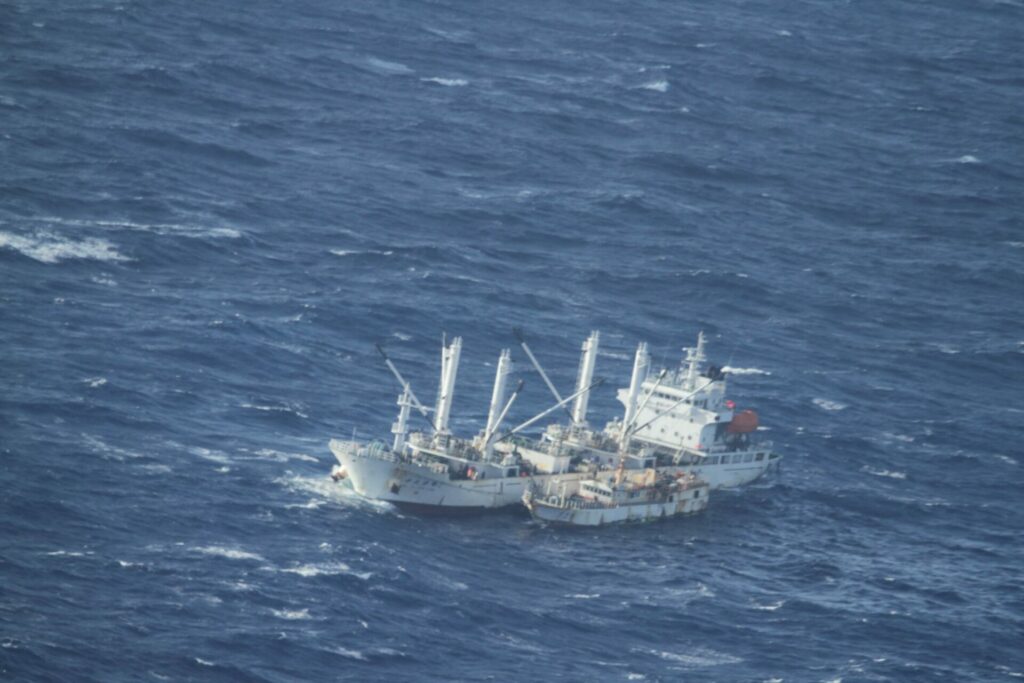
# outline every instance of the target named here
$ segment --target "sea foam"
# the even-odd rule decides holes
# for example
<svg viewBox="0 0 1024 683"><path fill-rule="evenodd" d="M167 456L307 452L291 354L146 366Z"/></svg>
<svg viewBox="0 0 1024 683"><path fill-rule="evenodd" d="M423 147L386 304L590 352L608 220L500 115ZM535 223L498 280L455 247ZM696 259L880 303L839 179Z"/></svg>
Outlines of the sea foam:
<svg viewBox="0 0 1024 683"><path fill-rule="evenodd" d="M131 259L120 254L112 243L106 240L97 238L88 238L81 240L73 240L46 233L41 233L28 237L0 231L0 246L16 250L26 256L42 263L55 264L61 261L71 259L96 260L106 262L127 261Z"/></svg>

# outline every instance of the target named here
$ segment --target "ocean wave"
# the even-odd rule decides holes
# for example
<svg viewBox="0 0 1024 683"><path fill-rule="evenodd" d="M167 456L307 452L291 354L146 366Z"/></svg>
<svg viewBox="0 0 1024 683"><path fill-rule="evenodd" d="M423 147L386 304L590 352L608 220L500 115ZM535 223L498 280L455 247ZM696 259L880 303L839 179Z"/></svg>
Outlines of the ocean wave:
<svg viewBox="0 0 1024 683"><path fill-rule="evenodd" d="M49 551L44 554L48 556L61 557L82 557L94 555L95 551L75 551L57 550L55 551Z"/></svg>
<svg viewBox="0 0 1024 683"><path fill-rule="evenodd" d="M897 471L886 470L877 470L866 466L861 470L874 476L885 477L899 480L903 480L907 478L906 473Z"/></svg>
<svg viewBox="0 0 1024 683"><path fill-rule="evenodd" d="M145 223L126 220L80 219L69 219L51 216L32 219L37 223L62 225L76 227L97 228L151 233L163 236L180 236L194 238L215 238L236 239L242 236L242 232L235 228L222 226L212 227L186 223Z"/></svg>
<svg viewBox="0 0 1024 683"><path fill-rule="evenodd" d="M335 256L343 256L364 255L362 254L389 256L393 255L395 251L389 250L349 250L336 248L332 248L327 251Z"/></svg>
<svg viewBox="0 0 1024 683"><path fill-rule="evenodd" d="M190 550L208 555L227 558L227 559L244 560L263 561L264 558L257 553L246 551L236 547L235 548L222 546L204 546L202 547L194 547Z"/></svg>
<svg viewBox="0 0 1024 683"><path fill-rule="evenodd" d="M287 452L266 448L254 452L254 455L260 459L269 460L282 463L293 461L301 461L315 463L320 463L319 459L308 454Z"/></svg>
<svg viewBox="0 0 1024 683"><path fill-rule="evenodd" d="M843 410L847 408L847 405L840 402L821 398L813 398L812 403L822 409L831 412L835 412Z"/></svg>
<svg viewBox="0 0 1024 683"><path fill-rule="evenodd" d="M221 451L208 449L203 447L192 447L187 450L194 455L206 460L222 464L230 464L232 461L227 454Z"/></svg>
<svg viewBox="0 0 1024 683"><path fill-rule="evenodd" d="M368 661L368 657L362 652L345 648L341 646L336 646L328 650L344 657L361 661Z"/></svg>
<svg viewBox="0 0 1024 683"><path fill-rule="evenodd" d="M353 570L349 565L343 562L327 562L329 563L305 564L292 567L279 569L280 572L296 574L300 576L308 578L317 576L346 575L352 576L365 581L372 577L372 572L361 572Z"/></svg>
<svg viewBox="0 0 1024 683"><path fill-rule="evenodd" d="M746 368L729 366L725 366L721 369L727 373L735 375L757 375L770 376L772 373L768 371L757 368Z"/></svg>
<svg viewBox="0 0 1024 683"><path fill-rule="evenodd" d="M414 70L404 64L397 62L389 61L373 57L368 57L365 62L371 69L380 73L388 75L405 75L414 73Z"/></svg>
<svg viewBox="0 0 1024 683"><path fill-rule="evenodd" d="M662 650L633 648L631 652L651 654L664 660L699 668L735 664L743 661L742 659L731 655L706 648L699 648L690 653L676 653Z"/></svg>
<svg viewBox="0 0 1024 683"><path fill-rule="evenodd" d="M280 610L275 609L271 609L271 613L278 618L288 620L309 620L313 618L310 614L308 607L303 609L293 610L284 609Z"/></svg>
<svg viewBox="0 0 1024 683"><path fill-rule="evenodd" d="M292 414L303 419L308 419L308 415L297 407L289 405L268 405L248 403L241 403L238 407L266 412L279 412Z"/></svg>
<svg viewBox="0 0 1024 683"><path fill-rule="evenodd" d="M643 90L652 90L655 92L669 92L669 83L665 78L654 81L649 81L646 83L637 86L638 89Z"/></svg>
<svg viewBox="0 0 1024 683"><path fill-rule="evenodd" d="M7 232L0 232L0 246L16 250L25 256L46 264L54 264L71 259L94 260L105 262L116 262L132 260L118 252L115 246L107 240L96 238L87 238L80 240L74 240L51 234L41 233L31 237L22 236Z"/></svg>
<svg viewBox="0 0 1024 683"><path fill-rule="evenodd" d="M124 461L130 459L137 459L145 457L143 454L123 448L110 445L98 436L87 434L81 434L80 438L89 448L93 452L108 460Z"/></svg>
<svg viewBox="0 0 1024 683"><path fill-rule="evenodd" d="M347 507L359 508L385 514L397 514L396 507L384 501L371 500L359 495L349 487L341 483L333 481L329 476L306 476L294 475L286 477L275 479L274 482L284 486L289 491L306 494L314 494L322 500Z"/></svg>
<svg viewBox="0 0 1024 683"><path fill-rule="evenodd" d="M424 82L434 83L440 85L448 87L460 87L468 85L468 80L459 78L452 78L431 77L427 78L421 78L420 80Z"/></svg>

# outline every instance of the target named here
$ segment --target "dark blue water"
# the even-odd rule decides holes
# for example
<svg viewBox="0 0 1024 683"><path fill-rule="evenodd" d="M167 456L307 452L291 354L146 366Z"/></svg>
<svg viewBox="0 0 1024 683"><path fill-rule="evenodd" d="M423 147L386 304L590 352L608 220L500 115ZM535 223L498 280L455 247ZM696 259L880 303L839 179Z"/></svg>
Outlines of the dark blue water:
<svg viewBox="0 0 1024 683"><path fill-rule="evenodd" d="M954 1L639 3L343 3L17 2L0 6L0 679L23 681L595 680L606 681L1004 681L1024 677L1024 452L1020 440L1024 408L1024 6L1015 0ZM433 397L442 333L465 336L453 422L464 435L481 428L497 354L521 325L560 386L572 386L580 341L592 328L603 331L598 373L613 380L590 402L595 423L614 417L637 340L649 340L656 360L674 364L703 328L714 360L738 368L730 391L741 407L756 407L785 463L779 476L715 497L706 515L661 524L578 533L540 528L513 514L466 520L420 520L356 498L328 480L330 436L387 436L398 390L372 348L383 340L422 396ZM537 376L524 372L528 385L513 417L525 418L550 402Z"/></svg>

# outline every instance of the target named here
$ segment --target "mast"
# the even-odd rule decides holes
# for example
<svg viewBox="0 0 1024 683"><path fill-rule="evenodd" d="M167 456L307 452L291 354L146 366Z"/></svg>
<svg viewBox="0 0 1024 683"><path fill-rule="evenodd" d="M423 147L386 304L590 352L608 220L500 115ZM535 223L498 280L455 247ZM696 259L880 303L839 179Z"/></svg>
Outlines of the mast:
<svg viewBox="0 0 1024 683"><path fill-rule="evenodd" d="M504 403L507 380L511 370L510 349L503 349L499 357L492 394L485 433L493 434L498 427L499 421Z"/></svg>
<svg viewBox="0 0 1024 683"><path fill-rule="evenodd" d="M400 454L404 447L408 430L407 424L411 406L412 407L411 390L408 384L404 384L403 393L399 396L397 404L400 406L400 409L397 421L392 425L392 433L394 434L393 451Z"/></svg>
<svg viewBox="0 0 1024 683"><path fill-rule="evenodd" d="M450 344L442 348L442 365L438 399L435 410L435 435L446 435L450 434L448 427L455 383L461 353L462 337L456 337Z"/></svg>
<svg viewBox="0 0 1024 683"><path fill-rule="evenodd" d="M620 442L626 444L628 431L637 414L637 402L639 398L643 382L646 378L650 360L646 342L640 342L636 352L632 374L621 431Z"/></svg>
<svg viewBox="0 0 1024 683"><path fill-rule="evenodd" d="M688 365L685 380L685 385L688 389L692 390L695 385L699 375L700 369L700 365L707 359L704 353L705 337L703 330L698 333L698 342L696 348L686 348L687 353L686 360Z"/></svg>
<svg viewBox="0 0 1024 683"><path fill-rule="evenodd" d="M599 335L598 331L592 331L590 337L583 342L581 359L576 387L577 397L573 405L572 416L574 426L583 426L586 421L586 414L589 398L589 392L582 390L591 385L599 343Z"/></svg>

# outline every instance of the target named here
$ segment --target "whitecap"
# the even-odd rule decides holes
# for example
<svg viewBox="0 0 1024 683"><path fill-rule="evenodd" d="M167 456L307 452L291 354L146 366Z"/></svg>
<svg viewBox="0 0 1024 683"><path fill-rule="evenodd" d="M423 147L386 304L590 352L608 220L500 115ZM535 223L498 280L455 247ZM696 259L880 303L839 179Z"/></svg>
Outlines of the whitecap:
<svg viewBox="0 0 1024 683"><path fill-rule="evenodd" d="M348 565L342 562L330 562L332 563L309 564L300 565L293 567L281 569L280 571L286 573L292 573L306 578L327 575L348 575L353 576L362 580L367 580L372 576L372 572L361 572L355 571Z"/></svg>
<svg viewBox="0 0 1024 683"><path fill-rule="evenodd" d="M996 454L996 458L997 458L1008 464L1013 465L1019 465L1018 461L1011 457L1006 455L1000 454Z"/></svg>
<svg viewBox="0 0 1024 683"><path fill-rule="evenodd" d="M648 654L654 655L662 659L696 667L705 667L739 663L741 659L727 654L708 649L700 648L691 653L676 653L654 649L646 650ZM644 651L635 649L634 651Z"/></svg>
<svg viewBox="0 0 1024 683"><path fill-rule="evenodd" d="M131 260L118 252L113 244L106 240L95 238L88 238L76 241L45 233L38 234L33 237L26 237L0 231L0 247L7 247L15 250L30 258L43 263L54 264L67 259L89 259L107 262L124 261Z"/></svg>
<svg viewBox="0 0 1024 683"><path fill-rule="evenodd" d="M386 74L399 75L410 74L414 71L407 66L401 63L388 61L372 57L368 57L365 62L375 70Z"/></svg>
<svg viewBox="0 0 1024 683"><path fill-rule="evenodd" d="M771 372L757 368L744 368L738 367L726 366L721 369L727 373L735 375L763 375L768 376L772 374Z"/></svg>
<svg viewBox="0 0 1024 683"><path fill-rule="evenodd" d="M642 84L637 88L641 89L664 93L669 89L669 84L667 80L663 79L659 79Z"/></svg>
<svg viewBox="0 0 1024 683"><path fill-rule="evenodd" d="M245 403L239 405L242 408L270 412L281 412L290 413L304 419L308 419L308 415L300 410L291 406L271 405L265 405Z"/></svg>
<svg viewBox="0 0 1024 683"><path fill-rule="evenodd" d="M775 611L781 608L785 604L785 600L780 600L770 604L764 605L757 603L753 603L753 609L761 611Z"/></svg>
<svg viewBox="0 0 1024 683"><path fill-rule="evenodd" d="M289 620L302 620L311 619L308 608L304 609L296 610L276 610L272 609L271 612L278 618Z"/></svg>
<svg viewBox="0 0 1024 683"><path fill-rule="evenodd" d="M349 250L336 248L332 248L327 251L332 254L338 256L347 256L367 254L389 256L393 255L393 250Z"/></svg>
<svg viewBox="0 0 1024 683"><path fill-rule="evenodd" d="M980 159L972 155L963 155L955 160L956 163L963 164L976 164L981 163Z"/></svg>
<svg viewBox="0 0 1024 683"><path fill-rule="evenodd" d="M107 383L107 379L103 377L99 377L95 378L87 378L82 381L88 384L92 388L97 388L106 384Z"/></svg>
<svg viewBox="0 0 1024 683"><path fill-rule="evenodd" d="M263 557L258 554L239 549L220 546L207 546L203 547L193 547L192 550L198 552L209 555L222 557L230 559L262 561Z"/></svg>
<svg viewBox="0 0 1024 683"><path fill-rule="evenodd" d="M284 507L287 509L317 509L327 503L323 500L311 499L303 504L289 504Z"/></svg>
<svg viewBox="0 0 1024 683"><path fill-rule="evenodd" d="M440 85L448 87L459 87L468 85L468 81L460 78L452 78L431 77L427 78L421 78L420 80L424 82L434 83Z"/></svg>
<svg viewBox="0 0 1024 683"><path fill-rule="evenodd" d="M100 220L64 219L57 217L45 217L37 220L43 223L78 226L107 228L154 233L163 236L181 236L197 238L205 237L234 239L242 236L242 232L234 228L224 227L211 227L183 224L140 223L122 220Z"/></svg>
<svg viewBox="0 0 1024 683"><path fill-rule="evenodd" d="M821 398L814 398L812 402L818 407L831 412L840 411L848 407L844 404L839 402Z"/></svg>
<svg viewBox="0 0 1024 683"><path fill-rule="evenodd" d="M912 443L916 440L913 436L897 433L887 432L883 432L883 436L890 440L894 440L899 441L905 443Z"/></svg>
<svg viewBox="0 0 1024 683"><path fill-rule="evenodd" d="M107 444L100 438L92 435L82 434L82 439L90 448L94 452L100 454L103 458L121 461L128 459L135 459L144 457L139 453Z"/></svg>
<svg viewBox="0 0 1024 683"><path fill-rule="evenodd" d="M359 495L349 486L333 481L328 475L315 477L307 476L292 476L285 478L274 479L274 482L282 485L290 491L315 495L326 501L349 507L357 507L381 513L396 513L394 506L384 501L372 500Z"/></svg>
<svg viewBox="0 0 1024 683"><path fill-rule="evenodd" d="M201 447L194 447L189 449L189 452L203 459L223 464L226 464L231 462L230 458L224 453L220 451L212 450Z"/></svg>
<svg viewBox="0 0 1024 683"><path fill-rule="evenodd" d="M198 657L193 658L197 663L201 665L210 667L215 666L215 663Z"/></svg>
<svg viewBox="0 0 1024 683"><path fill-rule="evenodd" d="M409 341L412 339L412 335L400 332L395 332L391 335L401 341Z"/></svg>
<svg viewBox="0 0 1024 683"><path fill-rule="evenodd" d="M569 594L565 596L574 599L580 599L582 600L599 598L602 595L598 593L590 594L584 594Z"/></svg>
<svg viewBox="0 0 1024 683"><path fill-rule="evenodd" d="M309 462L318 463L319 459L313 456L301 453L292 453L274 450L265 448L253 453L261 459L267 459L279 462L287 462L293 460L297 460Z"/></svg>
<svg viewBox="0 0 1024 683"><path fill-rule="evenodd" d="M627 680L646 680L646 676L644 674L631 672L627 674Z"/></svg>
<svg viewBox="0 0 1024 683"><path fill-rule="evenodd" d="M792 36L792 33L788 30L782 29L774 31L776 35L784 37L788 37Z"/></svg>
<svg viewBox="0 0 1024 683"><path fill-rule="evenodd" d="M92 555L95 553L92 551L72 551L59 550L55 551L51 551L44 554L51 556L80 557L83 557L88 555Z"/></svg>
<svg viewBox="0 0 1024 683"><path fill-rule="evenodd" d="M367 661L368 658L361 652L356 650L352 650L339 646L330 649L330 651L345 657L361 661Z"/></svg>
<svg viewBox="0 0 1024 683"><path fill-rule="evenodd" d="M907 478L906 473L897 471L885 470L876 470L869 467L864 467L862 470L872 475L877 476L903 480Z"/></svg>

